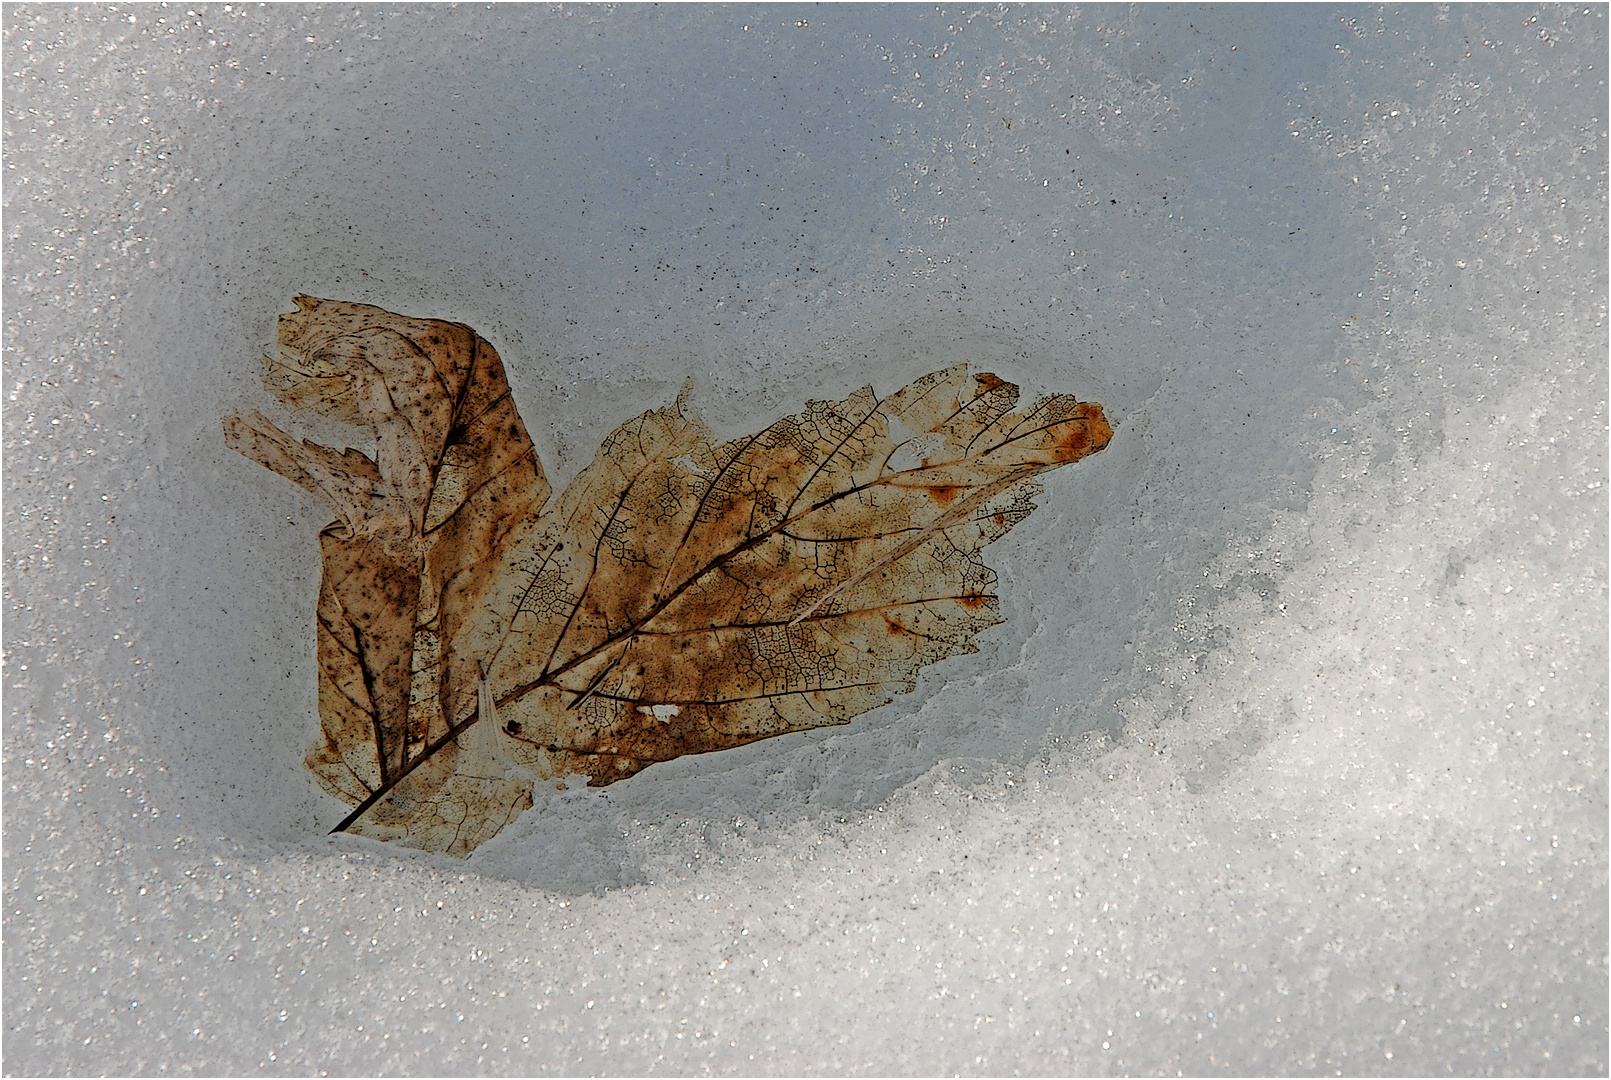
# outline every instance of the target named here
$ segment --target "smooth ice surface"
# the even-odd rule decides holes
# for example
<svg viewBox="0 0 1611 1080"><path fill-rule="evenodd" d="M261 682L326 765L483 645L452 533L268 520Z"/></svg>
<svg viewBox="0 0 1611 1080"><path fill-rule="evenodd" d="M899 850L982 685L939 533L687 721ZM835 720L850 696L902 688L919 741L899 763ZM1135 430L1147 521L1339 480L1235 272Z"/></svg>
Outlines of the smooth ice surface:
<svg viewBox="0 0 1611 1080"><path fill-rule="evenodd" d="M1600 1073L1607 1071L1606 7L896 8L569 9L180 5L5 8L5 388L4 1070L11 1072ZM727 436L870 382L881 392L961 359L1038 390L1071 390L1105 403L1118 433L1106 453L1051 476L1038 513L989 551L1007 615L979 652L929 669L916 692L847 726L657 766L612 788L555 793L464 863L323 833L343 813L300 765L313 733L317 503L221 444L220 417L268 404L256 360L293 295L302 291L468 322L498 347L550 477L568 481L613 426L695 381L689 407ZM297 425L338 446L350 431Z"/></svg>

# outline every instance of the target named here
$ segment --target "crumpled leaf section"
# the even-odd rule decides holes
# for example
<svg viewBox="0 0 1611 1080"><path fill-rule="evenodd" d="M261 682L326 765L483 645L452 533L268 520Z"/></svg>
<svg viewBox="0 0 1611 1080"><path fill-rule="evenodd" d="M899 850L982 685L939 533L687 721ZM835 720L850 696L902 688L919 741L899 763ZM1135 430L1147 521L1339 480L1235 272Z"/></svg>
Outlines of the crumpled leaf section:
<svg viewBox="0 0 1611 1080"><path fill-rule="evenodd" d="M1034 510L1035 475L1101 450L1113 435L1100 406L1055 394L1019 410L1017 386L961 366L933 373L885 399L866 387L840 402L815 402L750 437L721 443L678 402L623 423L554 504L493 349L464 325L398 317L377 308L298 297L298 312L281 317L280 346L265 381L286 405L373 428L377 458L297 442L258 415L225 423L230 445L327 500L338 517L320 536L325 569L318 614L322 738L307 761L329 791L361 809L351 831L464 855L530 806L533 784L581 774L596 786L628 777L654 762L849 720L913 688L919 668L975 647L971 639L998 620L993 574L979 552Z"/></svg>

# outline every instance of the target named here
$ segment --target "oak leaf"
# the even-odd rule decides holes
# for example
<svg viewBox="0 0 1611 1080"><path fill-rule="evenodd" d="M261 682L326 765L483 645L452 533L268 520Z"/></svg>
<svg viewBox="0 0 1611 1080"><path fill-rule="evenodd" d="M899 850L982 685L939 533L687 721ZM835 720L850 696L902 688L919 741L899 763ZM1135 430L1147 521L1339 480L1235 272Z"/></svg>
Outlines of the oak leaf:
<svg viewBox="0 0 1611 1080"><path fill-rule="evenodd" d="M960 366L935 372L882 400L867 386L840 402L819 401L749 437L721 443L678 402L623 423L554 503L495 350L466 325L396 315L375 307L301 296L281 322L264 383L287 407L371 428L377 452L337 451L289 436L259 414L224 422L227 444L324 499L337 518L319 534L324 570L317 609L320 739L306 758L323 787L356 808L337 828L464 856L531 805L534 785L582 774L592 786L621 780L656 762L847 721L913 688L920 667L975 648L973 636L999 621L993 574L979 552L1034 510L1035 475L1103 449L1113 434L1099 405L1053 394L1018 412L1016 386Z"/></svg>

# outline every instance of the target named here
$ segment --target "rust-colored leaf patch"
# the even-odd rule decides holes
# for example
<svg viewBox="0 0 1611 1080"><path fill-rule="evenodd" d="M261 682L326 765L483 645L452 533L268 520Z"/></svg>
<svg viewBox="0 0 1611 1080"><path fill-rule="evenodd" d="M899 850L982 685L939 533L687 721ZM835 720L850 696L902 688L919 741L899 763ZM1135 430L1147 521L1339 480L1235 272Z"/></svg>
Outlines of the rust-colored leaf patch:
<svg viewBox="0 0 1611 1080"><path fill-rule="evenodd" d="M317 611L321 737L306 760L325 788L355 808L337 828L464 856L531 805L534 784L583 774L593 786L621 780L656 762L847 721L913 687L920 667L974 648L972 637L998 621L993 574L979 552L1034 510L1035 475L1103 449L1113 434L1099 405L1056 394L1017 412L1017 386L961 366L933 373L882 400L868 386L840 402L813 402L755 435L721 444L677 402L626 422L605 440L595 458L554 502L494 349L466 326L303 296L281 322L264 383L288 407L371 428L375 457L295 440L259 414L225 421L227 444L325 500L337 518L319 534L324 570Z"/></svg>

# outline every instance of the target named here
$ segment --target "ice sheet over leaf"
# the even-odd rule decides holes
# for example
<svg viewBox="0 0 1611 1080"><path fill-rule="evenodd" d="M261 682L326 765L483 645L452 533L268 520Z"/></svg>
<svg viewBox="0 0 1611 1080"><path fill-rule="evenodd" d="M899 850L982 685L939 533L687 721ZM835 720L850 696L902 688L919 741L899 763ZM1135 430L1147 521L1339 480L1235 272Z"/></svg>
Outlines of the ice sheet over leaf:
<svg viewBox="0 0 1611 1080"><path fill-rule="evenodd" d="M351 831L464 855L530 806L533 784L581 773L597 786L628 777L656 761L735 746L787 732L843 723L911 688L920 667L974 648L973 636L998 621L993 575L979 551L1033 511L1037 474L1103 449L1112 434L1099 405L1053 394L1018 412L1016 386L960 366L932 373L884 400L867 387L838 402L817 402L750 437L719 444L678 402L623 423L554 504L495 351L465 325L395 316L376 307L298 297L298 311L284 316L265 382L286 405L373 428L377 457L295 441L260 415L225 422L229 445L327 500L338 518L319 535L325 568L317 616L322 736L307 761L326 788L359 809Z"/></svg>

